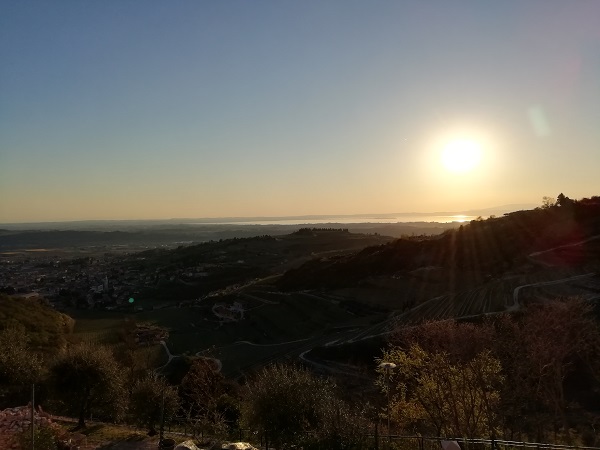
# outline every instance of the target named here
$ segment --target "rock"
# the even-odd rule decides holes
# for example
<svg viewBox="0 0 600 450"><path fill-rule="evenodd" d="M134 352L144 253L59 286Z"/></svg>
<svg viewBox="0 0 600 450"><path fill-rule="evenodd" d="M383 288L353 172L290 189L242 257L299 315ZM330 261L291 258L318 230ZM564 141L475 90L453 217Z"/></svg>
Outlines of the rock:
<svg viewBox="0 0 600 450"><path fill-rule="evenodd" d="M442 440L441 443L443 450L461 450L461 449L457 441L448 441Z"/></svg>
<svg viewBox="0 0 600 450"><path fill-rule="evenodd" d="M231 450L258 450L250 444L249 443L241 442L236 442L234 443L226 443L222 445L222 449Z"/></svg>
<svg viewBox="0 0 600 450"><path fill-rule="evenodd" d="M201 450L196 446L192 440L188 440L178 444L175 448L175 450Z"/></svg>
<svg viewBox="0 0 600 450"><path fill-rule="evenodd" d="M17 448L18 444L15 439L18 434L27 430L31 424L31 410L30 406L10 408L0 411L0 449L8 449ZM56 430L56 425L52 423L49 415L40 410L34 412L34 423L39 427L50 427Z"/></svg>

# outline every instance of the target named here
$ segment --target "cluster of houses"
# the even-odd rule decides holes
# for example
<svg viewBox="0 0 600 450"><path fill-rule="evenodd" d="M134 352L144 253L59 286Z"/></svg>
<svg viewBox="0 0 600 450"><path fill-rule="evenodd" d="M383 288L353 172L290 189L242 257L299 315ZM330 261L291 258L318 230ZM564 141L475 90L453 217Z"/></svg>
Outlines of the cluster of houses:
<svg viewBox="0 0 600 450"><path fill-rule="evenodd" d="M162 341L167 341L169 336L168 330L164 328L155 325L149 324L136 324L135 328L133 331L133 340L138 346L151 345L159 344Z"/></svg>
<svg viewBox="0 0 600 450"><path fill-rule="evenodd" d="M215 316L224 322L236 322L242 320L244 317L244 309L242 304L238 302L233 302L230 306L223 303L217 303L212 307L212 311Z"/></svg>
<svg viewBox="0 0 600 450"><path fill-rule="evenodd" d="M158 268L151 270L138 269L132 264L123 263L123 256L108 254L98 257L90 257L67 260L57 260L56 256L37 253L19 257L0 253L0 292L15 296L44 298L57 309L65 307L115 309L132 307L128 300L132 297L136 297L143 288L155 286L160 280L196 280L209 276L209 271L213 265L206 265L179 268L175 269Z"/></svg>
<svg viewBox="0 0 600 450"><path fill-rule="evenodd" d="M108 256L100 258L80 258L67 261L63 261L41 254L37 254L26 258L8 260L4 258L0 259L0 291L9 295L34 296L42 297L58 308L64 305L79 307L92 307L107 304L118 304L122 302L135 291L140 280L135 274L121 269L115 269L114 257Z"/></svg>

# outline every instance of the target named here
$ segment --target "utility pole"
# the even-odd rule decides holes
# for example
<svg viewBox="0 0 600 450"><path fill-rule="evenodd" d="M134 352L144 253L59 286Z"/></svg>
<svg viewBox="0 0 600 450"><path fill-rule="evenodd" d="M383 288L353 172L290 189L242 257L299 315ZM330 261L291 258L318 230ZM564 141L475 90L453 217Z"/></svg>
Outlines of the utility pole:
<svg viewBox="0 0 600 450"><path fill-rule="evenodd" d="M35 385L36 384L32 383L31 405L31 450L34 450L35 448L35 408L34 404L35 400Z"/></svg>
<svg viewBox="0 0 600 450"><path fill-rule="evenodd" d="M164 426L164 415L165 399L165 395L164 386L162 392L161 413L161 421L160 425L159 442L159 446L161 446L163 442Z"/></svg>
<svg viewBox="0 0 600 450"><path fill-rule="evenodd" d="M391 440L390 419L390 382L391 370L395 368L396 364L389 362L381 362L379 367L384 369L386 378L387 396L387 420L388 442L388 448L391 444Z"/></svg>

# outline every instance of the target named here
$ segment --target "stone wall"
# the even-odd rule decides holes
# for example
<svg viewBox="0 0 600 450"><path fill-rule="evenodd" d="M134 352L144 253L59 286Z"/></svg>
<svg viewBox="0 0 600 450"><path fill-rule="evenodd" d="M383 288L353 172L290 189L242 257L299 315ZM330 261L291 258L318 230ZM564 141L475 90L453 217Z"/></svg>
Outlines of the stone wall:
<svg viewBox="0 0 600 450"><path fill-rule="evenodd" d="M21 432L29 429L31 422L31 406L23 406L21 407L10 408L0 411L0 449L4 450L19 449L16 439L17 435ZM52 423L50 416L39 407L34 414L35 427L53 427L58 434L61 429L56 424Z"/></svg>

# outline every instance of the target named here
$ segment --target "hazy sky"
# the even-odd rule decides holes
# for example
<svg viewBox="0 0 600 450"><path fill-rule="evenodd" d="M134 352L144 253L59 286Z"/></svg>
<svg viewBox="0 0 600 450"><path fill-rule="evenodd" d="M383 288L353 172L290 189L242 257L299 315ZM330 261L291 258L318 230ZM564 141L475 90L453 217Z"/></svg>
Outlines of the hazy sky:
<svg viewBox="0 0 600 450"><path fill-rule="evenodd" d="M0 4L0 222L93 219L301 215L425 211L454 211L513 203L541 203L542 196L563 193L573 198L600 194L600 0L473 0L355 1L351 0L239 1L60 0L54 1L3 0ZM481 148L480 164L469 172L450 173L439 160L445 145L457 139L473 141Z"/></svg>

